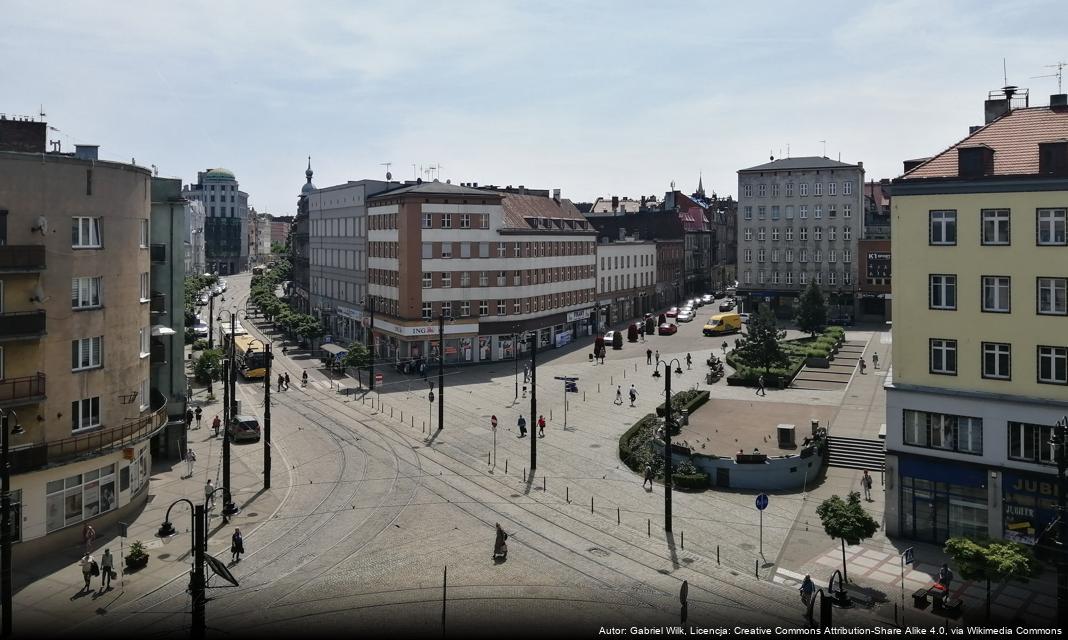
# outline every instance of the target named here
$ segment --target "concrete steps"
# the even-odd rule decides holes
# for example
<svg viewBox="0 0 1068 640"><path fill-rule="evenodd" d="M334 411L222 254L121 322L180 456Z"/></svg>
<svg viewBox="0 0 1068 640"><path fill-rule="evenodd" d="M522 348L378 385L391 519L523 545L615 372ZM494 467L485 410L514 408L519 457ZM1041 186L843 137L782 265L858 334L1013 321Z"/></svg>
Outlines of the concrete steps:
<svg viewBox="0 0 1068 640"><path fill-rule="evenodd" d="M883 470L885 462L885 444L883 440L872 440L857 438L829 436L828 441L828 465L834 467L875 470Z"/></svg>

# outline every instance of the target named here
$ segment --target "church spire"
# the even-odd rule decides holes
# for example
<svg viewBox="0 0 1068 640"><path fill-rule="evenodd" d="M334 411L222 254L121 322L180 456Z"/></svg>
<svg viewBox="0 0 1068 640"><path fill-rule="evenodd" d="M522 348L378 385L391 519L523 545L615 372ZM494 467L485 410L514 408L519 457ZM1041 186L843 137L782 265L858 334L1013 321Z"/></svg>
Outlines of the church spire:
<svg viewBox="0 0 1068 640"><path fill-rule="evenodd" d="M302 186L301 192L304 196L311 192L316 190L316 188L312 182L313 172L310 161L310 156L308 156L308 164L307 168L305 172L306 178L306 184Z"/></svg>
<svg viewBox="0 0 1068 640"><path fill-rule="evenodd" d="M699 181L696 193L703 198L705 196L705 192L703 186L703 175L699 171Z"/></svg>

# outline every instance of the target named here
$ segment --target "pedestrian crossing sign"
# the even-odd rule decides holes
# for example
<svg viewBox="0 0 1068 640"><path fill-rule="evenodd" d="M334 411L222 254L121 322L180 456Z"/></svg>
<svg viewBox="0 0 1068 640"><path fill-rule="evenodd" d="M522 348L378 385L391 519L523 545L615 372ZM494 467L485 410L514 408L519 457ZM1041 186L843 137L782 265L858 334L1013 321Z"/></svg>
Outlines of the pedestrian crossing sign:
<svg viewBox="0 0 1068 640"><path fill-rule="evenodd" d="M914 548L909 546L903 553L903 564L907 564L911 565L914 560Z"/></svg>

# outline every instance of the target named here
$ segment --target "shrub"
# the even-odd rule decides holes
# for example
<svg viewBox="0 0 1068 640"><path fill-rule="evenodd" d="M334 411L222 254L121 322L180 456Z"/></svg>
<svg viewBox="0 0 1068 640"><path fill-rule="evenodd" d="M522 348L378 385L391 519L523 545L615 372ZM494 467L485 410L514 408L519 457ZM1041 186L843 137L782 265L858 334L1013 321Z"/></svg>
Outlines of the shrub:
<svg viewBox="0 0 1068 640"><path fill-rule="evenodd" d="M622 461L633 470L643 470L647 462L641 454L643 450L648 451L645 445L653 436L661 421L656 415L647 414L626 431L620 438L619 445L619 455Z"/></svg>
<svg viewBox="0 0 1068 640"><path fill-rule="evenodd" d="M207 349L209 344L208 340L204 338L200 338L195 340L192 345L192 349L195 351L201 351Z"/></svg>
<svg viewBox="0 0 1068 640"><path fill-rule="evenodd" d="M673 486L679 490L696 491L707 489L709 485L709 475L702 472L691 474L683 473L673 474L672 481Z"/></svg>
<svg viewBox="0 0 1068 640"><path fill-rule="evenodd" d="M222 351L218 349L204 350L194 364L194 376L197 381L205 384L211 381L222 379Z"/></svg>

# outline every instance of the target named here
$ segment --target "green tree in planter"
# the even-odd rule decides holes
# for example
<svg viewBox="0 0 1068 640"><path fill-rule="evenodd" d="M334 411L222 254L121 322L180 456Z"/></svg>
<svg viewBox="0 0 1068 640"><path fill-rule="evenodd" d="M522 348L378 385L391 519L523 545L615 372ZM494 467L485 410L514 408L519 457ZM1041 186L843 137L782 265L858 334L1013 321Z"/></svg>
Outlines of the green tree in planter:
<svg viewBox="0 0 1068 640"><path fill-rule="evenodd" d="M1039 569L1030 547L1016 542L1001 540L973 540L961 537L947 539L944 550L958 568L961 578L969 580L986 580L986 621L990 621L991 591L991 581L1002 582L1010 579L1026 582L1028 578L1037 574Z"/></svg>
<svg viewBox="0 0 1068 640"><path fill-rule="evenodd" d="M812 280L804 291L799 302L798 314L796 318L799 328L814 337L827 326L827 309L824 296L818 285Z"/></svg>
<svg viewBox="0 0 1068 640"><path fill-rule="evenodd" d="M369 366L370 360L370 353L366 346L357 343L350 346L347 353L341 362L343 367L350 367L360 369Z"/></svg>
<svg viewBox="0 0 1068 640"><path fill-rule="evenodd" d="M732 355L746 364L756 368L763 367L765 375L774 367L786 367L791 363L788 355L783 349L780 341L786 338L786 331L778 329L774 315L767 305L760 305L757 314L751 318L747 333L738 340L738 345Z"/></svg>
<svg viewBox="0 0 1068 640"><path fill-rule="evenodd" d="M222 375L222 351L218 349L204 350L197 359L194 365L194 376L197 381L204 384L221 379Z"/></svg>
<svg viewBox="0 0 1068 640"><path fill-rule="evenodd" d="M622 349L623 343L623 339L621 331L615 331L613 339L613 349L616 350Z"/></svg>
<svg viewBox="0 0 1068 640"><path fill-rule="evenodd" d="M817 512L826 533L833 538L840 538L841 542L843 561L843 578L848 581L845 550L847 541L852 545L858 544L863 540L871 537L879 529L879 525L862 506L859 492L850 492L846 501L837 495L833 495L817 507Z"/></svg>

